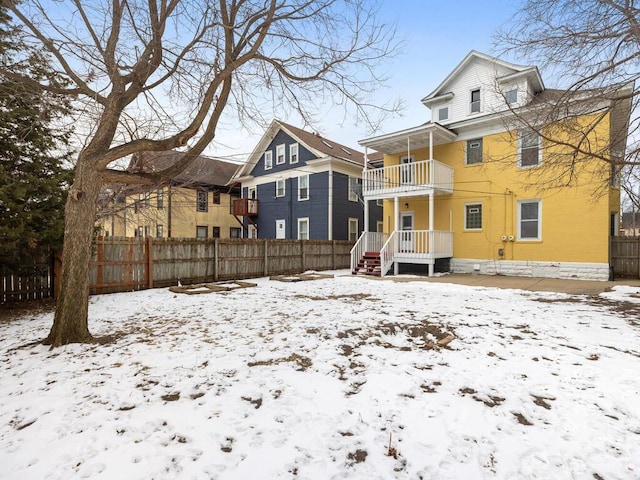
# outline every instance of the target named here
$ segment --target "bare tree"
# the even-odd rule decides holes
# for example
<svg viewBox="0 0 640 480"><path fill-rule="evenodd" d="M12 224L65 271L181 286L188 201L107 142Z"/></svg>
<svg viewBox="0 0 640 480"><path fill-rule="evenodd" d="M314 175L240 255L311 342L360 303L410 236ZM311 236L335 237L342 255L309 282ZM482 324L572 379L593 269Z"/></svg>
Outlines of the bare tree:
<svg viewBox="0 0 640 480"><path fill-rule="evenodd" d="M378 65L397 48L393 28L379 22L375 2L368 0L135 0L92 1L0 0L14 18L30 35L29 40L49 54L54 70L69 82L67 89L21 76L9 67L2 74L43 90L70 96L81 103L79 123L88 133L76 161L75 177L65 208L66 217L61 286L53 324L45 343L56 346L73 342L92 342L88 324L88 269L98 197L103 183L156 183L181 171L212 141L226 106L231 106L242 120L264 116L266 108L298 112L311 123L314 107L328 104L353 105L361 121L373 123L384 107L370 108L370 95L382 79L376 73ZM117 160L139 151L164 151L180 147L185 154L179 162L164 171L151 174L118 171L109 167Z"/></svg>
<svg viewBox="0 0 640 480"><path fill-rule="evenodd" d="M539 134L551 155L544 157L549 160L548 167L554 170L554 178L546 187L560 187L577 183L584 172L601 177L601 182L593 186L595 195L603 193L622 171L622 190L632 189L628 172L640 163L640 145L638 136L640 124L637 107L640 92L634 82L640 73L640 11L633 0L525 0L519 10L496 37L497 45L503 53L511 52L540 66L546 74L561 90L547 90L524 109L511 109L519 129L530 129ZM605 141L599 137L599 131L610 130L611 137ZM595 164L600 164L600 171L592 171Z"/></svg>

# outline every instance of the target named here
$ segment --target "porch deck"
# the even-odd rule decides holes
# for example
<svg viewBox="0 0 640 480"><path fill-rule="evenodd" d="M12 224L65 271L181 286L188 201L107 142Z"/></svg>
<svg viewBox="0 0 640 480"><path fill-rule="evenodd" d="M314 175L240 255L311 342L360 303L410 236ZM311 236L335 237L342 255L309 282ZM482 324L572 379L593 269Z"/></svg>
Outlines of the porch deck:
<svg viewBox="0 0 640 480"><path fill-rule="evenodd" d="M453 192L453 168L436 160L425 160L416 162L406 163L374 169L368 169L363 172L363 195L365 199L377 199L407 196L426 195L431 193L442 194L448 194Z"/></svg>

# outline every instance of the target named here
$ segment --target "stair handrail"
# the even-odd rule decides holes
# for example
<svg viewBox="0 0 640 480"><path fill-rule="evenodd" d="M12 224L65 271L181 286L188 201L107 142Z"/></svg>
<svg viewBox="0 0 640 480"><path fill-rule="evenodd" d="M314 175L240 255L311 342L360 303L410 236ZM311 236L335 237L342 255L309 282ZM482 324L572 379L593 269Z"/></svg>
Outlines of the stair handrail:
<svg viewBox="0 0 640 480"><path fill-rule="evenodd" d="M380 250L381 272L381 276L385 276L390 268L394 261L395 251L395 241L396 231L394 230Z"/></svg>
<svg viewBox="0 0 640 480"><path fill-rule="evenodd" d="M350 261L351 271L353 272L355 269L359 260L364 252L366 245L366 237L368 232L363 231L359 238L354 245L350 251Z"/></svg>

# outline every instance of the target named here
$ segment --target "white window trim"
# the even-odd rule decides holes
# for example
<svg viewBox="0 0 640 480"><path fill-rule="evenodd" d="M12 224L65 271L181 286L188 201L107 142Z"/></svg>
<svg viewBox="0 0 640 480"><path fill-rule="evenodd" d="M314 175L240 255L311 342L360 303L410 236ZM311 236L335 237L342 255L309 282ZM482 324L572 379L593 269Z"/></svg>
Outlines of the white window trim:
<svg viewBox="0 0 640 480"><path fill-rule="evenodd" d="M473 166L478 165L482 165L484 162L484 151L483 153L484 145L483 138L472 138L474 139L470 139L465 142L465 165ZM481 159L479 162L469 163L468 159L469 149L469 142L480 141L481 145L480 144L481 154Z"/></svg>
<svg viewBox="0 0 640 480"><path fill-rule="evenodd" d="M468 114L471 115L476 115L482 113L483 109L482 100L482 90L480 87L477 87L469 89L468 104ZM472 102L471 100L472 96L472 92L473 92L478 90L480 98L478 102L479 104L479 110L476 112L472 111Z"/></svg>
<svg viewBox="0 0 640 480"><path fill-rule="evenodd" d="M298 142L293 144L289 145L289 150L290 164L293 164L298 163L299 159L299 146ZM297 160L293 161L293 152L294 148L296 152L295 155L296 159Z"/></svg>
<svg viewBox="0 0 640 480"><path fill-rule="evenodd" d="M248 225L247 238L251 239L255 239L258 238L257 229L254 225Z"/></svg>
<svg viewBox="0 0 640 480"><path fill-rule="evenodd" d="M437 108L436 117L435 121L438 122L444 121L448 121L450 118L450 109L449 105L448 105ZM446 110L446 114L445 118L440 119L440 112L444 110Z"/></svg>
<svg viewBox="0 0 640 480"><path fill-rule="evenodd" d="M351 236L353 232L352 229L352 225L356 224L355 225L355 241L357 241L359 236L359 222L358 218L350 217L348 219L348 240L351 241Z"/></svg>
<svg viewBox="0 0 640 480"><path fill-rule="evenodd" d="M285 144L281 144L276 146L276 165L281 165L285 163L286 161L286 148ZM282 156L282 161L278 160L280 156ZM282 155L280 155L281 151Z"/></svg>
<svg viewBox="0 0 640 480"><path fill-rule="evenodd" d="M354 191L352 187L352 181L357 185L359 178L359 177L348 176L348 200L352 202L357 202L358 200L358 195Z"/></svg>
<svg viewBox="0 0 640 480"><path fill-rule="evenodd" d="M376 224L376 232L379 233L383 233L384 231L384 222L382 221L377 221Z"/></svg>
<svg viewBox="0 0 640 480"><path fill-rule="evenodd" d="M527 199L525 200L517 200L517 240L525 242L538 242L542 240L542 199ZM538 227L537 236L534 238L522 238L521 231L521 206L524 204L528 204L531 203L538 203Z"/></svg>
<svg viewBox="0 0 640 480"><path fill-rule="evenodd" d="M519 89L516 87L512 87L505 89L503 92L505 100L506 105L518 105ZM509 102L508 97L507 99L509 93L512 93L510 92L515 92L515 100L511 102Z"/></svg>
<svg viewBox="0 0 640 480"><path fill-rule="evenodd" d="M254 186L250 187L247 187L247 198L252 199L257 199L257 188ZM252 196L252 191L254 194L254 196Z"/></svg>
<svg viewBox="0 0 640 480"><path fill-rule="evenodd" d="M522 138L527 132L528 134L527 130L519 130L518 133L518 168L523 169L539 168L542 164L542 139L540 135L536 132L534 132L538 139L538 163L534 165L522 165Z"/></svg>
<svg viewBox="0 0 640 480"><path fill-rule="evenodd" d="M310 238L310 226L309 217L302 217L297 219L297 239L300 240L305 240ZM307 228L306 233L307 238L303 239L299 237L301 237L300 231L301 231L300 227L301 223L306 223Z"/></svg>
<svg viewBox="0 0 640 480"><path fill-rule="evenodd" d="M301 175L298 179L298 201L304 201L309 200L310 195L309 193L310 187L309 189L310 178L309 174L305 174L307 175ZM302 197L301 194L301 180L302 178L306 178L306 197Z"/></svg>
<svg viewBox="0 0 640 480"><path fill-rule="evenodd" d="M469 202L464 204L464 231L482 231L483 229L482 222L483 224L483 206L482 202ZM480 208L481 222L481 227L477 228L469 228L467 224L467 207L471 207L472 206L479 206Z"/></svg>
<svg viewBox="0 0 640 480"><path fill-rule="evenodd" d="M268 170L272 169L273 165L273 152L270 150L264 152L264 170Z"/></svg>
<svg viewBox="0 0 640 480"><path fill-rule="evenodd" d="M278 198L285 197L286 195L286 184L285 179L277 179L275 183L275 197ZM282 194L279 194L280 189L279 186L280 182L282 185Z"/></svg>

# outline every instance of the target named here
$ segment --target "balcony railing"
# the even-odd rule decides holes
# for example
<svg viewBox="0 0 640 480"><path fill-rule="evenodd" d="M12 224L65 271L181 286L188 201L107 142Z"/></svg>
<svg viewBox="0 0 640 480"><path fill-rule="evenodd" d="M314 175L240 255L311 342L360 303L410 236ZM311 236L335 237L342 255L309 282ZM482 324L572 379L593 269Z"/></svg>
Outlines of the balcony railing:
<svg viewBox="0 0 640 480"><path fill-rule="evenodd" d="M453 189L453 169L449 166L435 160L421 161L394 165L376 169L368 169L363 172L363 197L390 195L408 193L418 193L422 191L433 190L443 193L451 193Z"/></svg>
<svg viewBox="0 0 640 480"><path fill-rule="evenodd" d="M253 216L258 215L259 207L259 203L257 199L241 198L237 198L232 200L232 214L236 216Z"/></svg>

